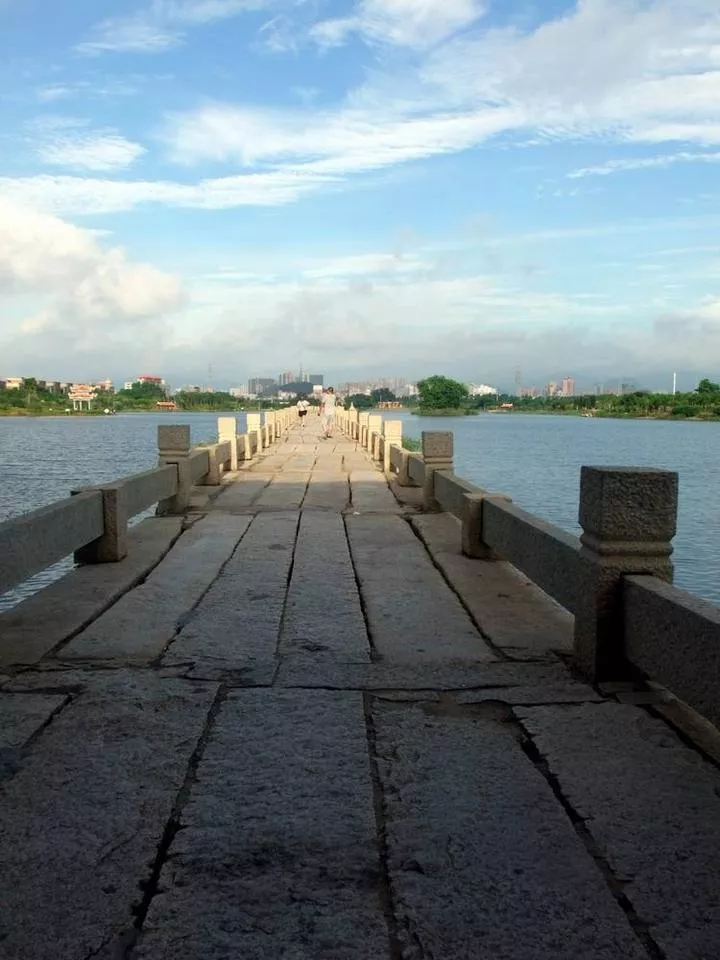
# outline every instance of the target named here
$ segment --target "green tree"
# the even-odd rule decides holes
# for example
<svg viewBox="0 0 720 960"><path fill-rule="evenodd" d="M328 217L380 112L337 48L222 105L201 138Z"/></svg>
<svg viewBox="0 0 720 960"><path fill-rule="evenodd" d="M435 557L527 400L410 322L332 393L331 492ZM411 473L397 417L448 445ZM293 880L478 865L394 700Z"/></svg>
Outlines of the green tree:
<svg viewBox="0 0 720 960"><path fill-rule="evenodd" d="M418 383L419 403L421 409L433 410L452 409L459 408L467 398L468 394L467 388L464 384L441 375L434 375Z"/></svg>
<svg viewBox="0 0 720 960"><path fill-rule="evenodd" d="M699 383L697 389L697 393L702 394L715 394L720 393L720 384L712 381L707 378L703 378Z"/></svg>
<svg viewBox="0 0 720 960"><path fill-rule="evenodd" d="M384 387L376 389L371 392L371 398L375 403L396 401L396 395L389 389Z"/></svg>
<svg viewBox="0 0 720 960"><path fill-rule="evenodd" d="M351 405L360 410L365 409L370 409L374 407L375 403L372 397L364 394L356 394L347 397L344 404L346 409L349 409Z"/></svg>

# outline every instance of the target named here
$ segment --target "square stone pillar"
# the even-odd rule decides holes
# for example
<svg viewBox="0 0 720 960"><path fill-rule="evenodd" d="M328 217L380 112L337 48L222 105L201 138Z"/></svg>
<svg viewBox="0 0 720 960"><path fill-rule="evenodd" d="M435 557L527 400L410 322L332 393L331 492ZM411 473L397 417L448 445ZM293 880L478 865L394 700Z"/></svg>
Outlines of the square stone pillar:
<svg viewBox="0 0 720 960"><path fill-rule="evenodd" d="M267 436L267 445L274 443L275 437L275 419L276 415L275 412L269 411L265 413L265 424Z"/></svg>
<svg viewBox="0 0 720 960"><path fill-rule="evenodd" d="M262 438L261 417L261 413L249 413L246 415L247 423L247 431L249 435L256 434L257 438L257 453L262 452ZM251 448L250 451L252 453Z"/></svg>
<svg viewBox="0 0 720 960"><path fill-rule="evenodd" d="M74 555L75 562L79 564L94 564L120 561L127 556L128 550L127 540L128 520L127 491L124 482L84 488L71 491L73 495L92 490L100 491L102 498L104 532L102 536L77 550Z"/></svg>
<svg viewBox="0 0 720 960"><path fill-rule="evenodd" d="M390 454L392 446L402 448L402 420L394 420L384 422L384 437L385 441L384 452L384 469L386 473L390 472Z"/></svg>
<svg viewBox="0 0 720 960"><path fill-rule="evenodd" d="M358 418L358 436L357 438L360 445L367 448L368 423L369 425L370 414L366 412L360 412Z"/></svg>
<svg viewBox="0 0 720 960"><path fill-rule="evenodd" d="M159 466L173 464L177 467L178 480L177 493L172 497L159 502L156 513L160 516L185 513L189 505L192 482L189 459L190 449L190 427L186 425L160 425L158 432Z"/></svg>
<svg viewBox="0 0 720 960"><path fill-rule="evenodd" d="M630 574L654 576L672 582L671 541L676 533L678 473L648 468L583 466L581 470L579 521L582 527L580 559L580 582L575 614L574 657L579 668L593 681L620 679L629 672L624 652L623 577Z"/></svg>
<svg viewBox="0 0 720 960"><path fill-rule="evenodd" d="M436 513L442 509L435 499L434 492L434 475L436 471L454 472L453 458L454 450L454 437L451 431L422 431L422 453L425 466L425 475L423 487L423 494L424 510Z"/></svg>
<svg viewBox="0 0 720 960"><path fill-rule="evenodd" d="M348 412L349 426L349 435L351 439L357 440L359 435L358 431L359 427L359 411L352 407Z"/></svg>
<svg viewBox="0 0 720 960"><path fill-rule="evenodd" d="M231 417L227 416L218 418L218 437L220 442L230 442L231 450L230 470L236 471L238 467L237 421L237 417Z"/></svg>
<svg viewBox="0 0 720 960"><path fill-rule="evenodd" d="M371 414L368 418L368 431L366 445L368 451L376 460L377 458L374 452L373 445L373 433L381 434L382 430L382 425L383 421L381 415Z"/></svg>

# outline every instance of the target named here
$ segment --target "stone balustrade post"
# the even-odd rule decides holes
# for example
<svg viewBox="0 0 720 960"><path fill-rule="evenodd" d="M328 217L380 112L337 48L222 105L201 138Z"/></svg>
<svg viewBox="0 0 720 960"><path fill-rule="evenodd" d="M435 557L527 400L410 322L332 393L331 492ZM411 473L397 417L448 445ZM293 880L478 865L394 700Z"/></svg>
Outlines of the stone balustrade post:
<svg viewBox="0 0 720 960"><path fill-rule="evenodd" d="M392 446L396 446L402 448L402 420L393 420L384 422L384 469L386 473L390 472L390 455Z"/></svg>
<svg viewBox="0 0 720 960"><path fill-rule="evenodd" d="M102 503L104 532L102 536L78 549L74 555L75 562L82 565L115 562L122 560L128 553L127 535L128 531L128 519L127 492L125 484L121 482L77 489L72 491L73 495L96 489L102 494Z"/></svg>
<svg viewBox="0 0 720 960"><path fill-rule="evenodd" d="M230 442L231 453L230 468L233 472L238 469L237 418L227 416L218 418L218 437L220 442Z"/></svg>
<svg viewBox="0 0 720 960"><path fill-rule="evenodd" d="M649 468L597 467L583 466L581 472L579 520L582 527L580 558L580 582L575 614L574 657L579 669L594 681L618 680L629 671L624 655L623 577L630 574L654 576L672 582L671 541L676 531L678 492L678 473Z"/></svg>
<svg viewBox="0 0 720 960"><path fill-rule="evenodd" d="M159 466L174 464L177 469L177 490L175 495L158 503L157 512L159 516L185 513L189 505L192 482L189 457L190 453L190 427L186 425L160 425L158 431Z"/></svg>
<svg viewBox="0 0 720 960"><path fill-rule="evenodd" d="M434 475L436 471L454 472L453 458L454 444L453 432L448 431L422 431L422 451L425 468L425 475L423 487L423 502L425 510L435 512L441 509L434 496Z"/></svg>
<svg viewBox="0 0 720 960"><path fill-rule="evenodd" d="M500 493L483 492L479 493L472 493L464 494L461 521L461 545L462 551L466 556L477 559L492 560L502 559L483 540L483 514L484 504L489 500L504 500L508 502L512 502L510 497Z"/></svg>
<svg viewBox="0 0 720 960"><path fill-rule="evenodd" d="M366 412L360 412L358 420L359 427L357 440L362 447L367 448L367 441L368 425L370 417L370 414Z"/></svg>
<svg viewBox="0 0 720 960"><path fill-rule="evenodd" d="M247 431L250 436L255 433L257 437L257 451L259 454L262 450L261 413L248 413L246 417L247 421ZM248 448L251 456L245 458L249 459L252 455L252 450L250 444Z"/></svg>
<svg viewBox="0 0 720 960"><path fill-rule="evenodd" d="M252 459L252 456L250 442L250 435L247 433L237 435L238 460L242 460L244 462Z"/></svg>
<svg viewBox="0 0 720 960"><path fill-rule="evenodd" d="M348 434L351 439L357 440L359 435L358 431L359 427L359 411L352 407L348 412L349 426Z"/></svg>
<svg viewBox="0 0 720 960"><path fill-rule="evenodd" d="M375 448L374 434L380 434L382 430L382 415L370 414L368 420L368 428L366 444L366 448L373 458L377 460L378 458Z"/></svg>
<svg viewBox="0 0 720 960"><path fill-rule="evenodd" d="M269 411L265 413L266 445L274 444L275 436L275 419L276 415L275 412Z"/></svg>

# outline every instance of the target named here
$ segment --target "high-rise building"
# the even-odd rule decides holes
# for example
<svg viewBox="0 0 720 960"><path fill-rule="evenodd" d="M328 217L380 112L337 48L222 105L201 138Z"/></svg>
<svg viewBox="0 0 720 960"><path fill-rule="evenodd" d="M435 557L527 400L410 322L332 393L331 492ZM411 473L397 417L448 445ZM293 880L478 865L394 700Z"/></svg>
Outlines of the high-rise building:
<svg viewBox="0 0 720 960"><path fill-rule="evenodd" d="M275 386L277 382L272 378L253 378L249 380L248 386L248 390L251 395L261 394L270 387Z"/></svg>
<svg viewBox="0 0 720 960"><path fill-rule="evenodd" d="M324 386L324 375L320 374L310 374L308 382L313 386L317 386L315 385Z"/></svg>
<svg viewBox="0 0 720 960"><path fill-rule="evenodd" d="M280 386L295 382L297 378L297 375L291 371L288 371L280 374L277 381Z"/></svg>
<svg viewBox="0 0 720 960"><path fill-rule="evenodd" d="M558 391L558 387L557 383L553 382L548 382L545 388L545 397L553 397L557 395Z"/></svg>
<svg viewBox="0 0 720 960"><path fill-rule="evenodd" d="M561 382L559 391L562 396L567 397L575 396L575 380L571 377L564 377Z"/></svg>

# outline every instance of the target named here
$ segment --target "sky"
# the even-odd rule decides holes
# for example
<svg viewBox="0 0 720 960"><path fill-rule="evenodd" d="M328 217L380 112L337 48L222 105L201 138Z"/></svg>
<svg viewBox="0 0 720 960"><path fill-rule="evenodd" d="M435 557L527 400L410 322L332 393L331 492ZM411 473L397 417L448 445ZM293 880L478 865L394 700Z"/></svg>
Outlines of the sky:
<svg viewBox="0 0 720 960"><path fill-rule="evenodd" d="M157 0L0 0L0 376L128 380L142 372L159 373L172 382L229 386L300 367L338 381L376 375L418 378L435 373L510 388L519 367L525 385L571 375L581 384L632 378L650 388L670 387L673 369L681 389L692 389L700 377L720 378L720 8L715 0Z"/></svg>

